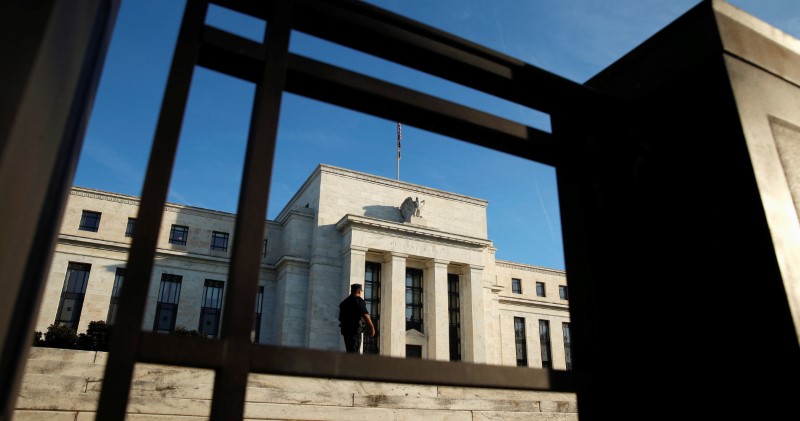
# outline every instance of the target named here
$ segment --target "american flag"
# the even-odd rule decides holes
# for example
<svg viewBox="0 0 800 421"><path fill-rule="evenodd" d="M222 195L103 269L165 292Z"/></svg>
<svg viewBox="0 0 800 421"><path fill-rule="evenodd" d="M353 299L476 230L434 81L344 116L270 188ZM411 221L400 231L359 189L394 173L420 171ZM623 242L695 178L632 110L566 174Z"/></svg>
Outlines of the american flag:
<svg viewBox="0 0 800 421"><path fill-rule="evenodd" d="M402 132L402 128L401 123L397 122L397 159L399 160L401 157L401 146Z"/></svg>

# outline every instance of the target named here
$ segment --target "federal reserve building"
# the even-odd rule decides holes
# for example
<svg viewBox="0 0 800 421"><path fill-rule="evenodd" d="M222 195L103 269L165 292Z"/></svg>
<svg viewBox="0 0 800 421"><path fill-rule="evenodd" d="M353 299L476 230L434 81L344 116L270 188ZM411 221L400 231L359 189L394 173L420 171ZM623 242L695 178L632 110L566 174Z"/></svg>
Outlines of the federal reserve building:
<svg viewBox="0 0 800 421"><path fill-rule="evenodd" d="M345 350L338 323L338 306L354 283L363 284L366 303L377 330L376 337L364 337L363 352L389 356L570 370L572 366L568 291L565 271L496 259L492 239L488 238L486 200L322 164L315 169L274 220L266 220L263 226L263 249L252 339L255 343L328 350ZM91 321L114 323L139 206L139 197L73 186L67 204L35 329L43 332L52 324L65 324L83 333ZM235 218L235 214L170 203L164 211L142 330L168 334L178 329L196 330L212 338L219 336Z"/></svg>

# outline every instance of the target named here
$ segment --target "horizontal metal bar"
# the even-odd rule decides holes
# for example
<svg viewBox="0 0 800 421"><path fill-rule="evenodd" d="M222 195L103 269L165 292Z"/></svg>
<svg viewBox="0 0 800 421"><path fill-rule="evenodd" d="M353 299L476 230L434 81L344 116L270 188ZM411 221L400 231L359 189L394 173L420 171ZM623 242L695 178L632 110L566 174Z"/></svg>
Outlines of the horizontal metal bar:
<svg viewBox="0 0 800 421"><path fill-rule="evenodd" d="M400 121L433 132L467 141L471 143L550 165L557 165L552 137L549 133L426 94L297 55L290 55L286 87L287 91L379 117ZM198 64L217 71L254 82L257 75L256 71L262 67L263 45L211 27L205 27L203 43Z"/></svg>
<svg viewBox="0 0 800 421"><path fill-rule="evenodd" d="M202 338L174 335L168 335L145 332L141 332L138 360L147 363L216 369L223 366L223 341L217 340L210 340Z"/></svg>
<svg viewBox="0 0 800 421"><path fill-rule="evenodd" d="M210 26L205 26L203 31L201 48L197 64L204 67L238 78L254 83L258 82L263 73L264 59L266 51L265 45Z"/></svg>
<svg viewBox="0 0 800 421"><path fill-rule="evenodd" d="M522 367L514 367L456 362L400 358L329 351L262 345L253 347L251 366L252 372L272 374L384 382L512 389L563 392L576 392L576 372Z"/></svg>
<svg viewBox="0 0 800 421"><path fill-rule="evenodd" d="M224 0L223 0L211 0L210 3L244 14L257 18L265 20L271 18L273 14L275 1L271 0L261 1Z"/></svg>
<svg viewBox="0 0 800 421"><path fill-rule="evenodd" d="M362 1L341 0L335 4L337 9L346 9L350 14L362 15L369 18L425 37L463 50L475 55L499 62L508 62L518 65L524 62L438 29L388 11ZM268 0L257 2L237 0L212 0L212 3L258 19L271 20L273 16L273 7L277 0ZM299 0L296 7L300 9L302 13L308 13L319 7L311 2Z"/></svg>
<svg viewBox="0 0 800 421"><path fill-rule="evenodd" d="M286 90L291 92L390 120L394 120L447 136L550 165L555 165L555 160L552 137L549 133L426 94L296 55L291 55Z"/></svg>
<svg viewBox="0 0 800 421"><path fill-rule="evenodd" d="M470 363L401 358L267 345L253 345L251 352L250 370L257 373L372 381L420 384L425 384L566 392L574 392L576 387L576 372L523 367L513 367ZM166 335L142 332L140 342L139 361L146 363L214 369L223 367L223 341L173 335Z"/></svg>
<svg viewBox="0 0 800 421"><path fill-rule="evenodd" d="M567 111L569 106L576 101L587 101L600 95L590 88L524 62L402 16L363 2L340 0L335 5L323 0L293 0L295 7L294 29L379 57L548 113ZM246 6L231 0L221 0L216 3L256 17L269 20L267 7Z"/></svg>

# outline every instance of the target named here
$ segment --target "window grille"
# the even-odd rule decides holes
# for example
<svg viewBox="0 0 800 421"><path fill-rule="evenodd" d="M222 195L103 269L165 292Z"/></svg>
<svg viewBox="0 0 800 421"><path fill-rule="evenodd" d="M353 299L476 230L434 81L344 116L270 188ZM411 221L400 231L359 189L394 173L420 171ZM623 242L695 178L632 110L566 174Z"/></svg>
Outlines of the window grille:
<svg viewBox="0 0 800 421"><path fill-rule="evenodd" d="M126 226L125 237L132 237L135 229L136 219L134 218L128 218L128 221Z"/></svg>
<svg viewBox="0 0 800 421"><path fill-rule="evenodd" d="M211 250L225 252L228 248L228 240L229 234L221 232L214 231L212 233L211 246Z"/></svg>
<svg viewBox="0 0 800 421"><path fill-rule="evenodd" d="M254 337L253 342L256 344L260 343L261 325L262 312L264 292L264 286L259 286L255 309L254 327L253 329L254 333Z"/></svg>
<svg viewBox="0 0 800 421"><path fill-rule="evenodd" d="M212 338L216 338L218 333L223 298L224 282L222 281L210 280L205 280L198 331L203 333Z"/></svg>
<svg viewBox="0 0 800 421"><path fill-rule="evenodd" d="M365 354L379 354L381 304L380 300L381 288L381 267L379 263L370 262L366 262L365 267L365 280L363 285L364 291L364 299L377 334L373 337L367 334L363 335L363 343L362 352Z"/></svg>
<svg viewBox="0 0 800 421"><path fill-rule="evenodd" d="M79 230L94 232L98 232L101 215L101 213L92 211L83 210L79 226Z"/></svg>
<svg viewBox="0 0 800 421"><path fill-rule="evenodd" d="M188 227L186 226L175 225L173 224L171 228L170 233L169 241L171 244L182 245L186 245L188 240Z"/></svg>
<svg viewBox="0 0 800 421"><path fill-rule="evenodd" d="M423 305L422 300L423 290L422 283L423 271L419 269L406 268L406 330L415 329L423 334Z"/></svg>
<svg viewBox="0 0 800 421"><path fill-rule="evenodd" d="M570 323L564 321L562 324L565 353L566 369L571 370L573 369L572 354L572 350L571 341L572 343L571 334Z"/></svg>
<svg viewBox="0 0 800 421"><path fill-rule="evenodd" d="M68 267L55 322L55 324L62 324L77 330L89 277L91 266L90 264L70 262Z"/></svg>
<svg viewBox="0 0 800 421"><path fill-rule="evenodd" d="M107 320L107 325L113 325L118 307L122 284L124 280L124 276L125 268L117 268L115 272L115 277L111 295Z"/></svg>
<svg viewBox="0 0 800 421"><path fill-rule="evenodd" d="M459 281L459 276L455 274L448 274L448 309L449 339L450 361L461 361L461 333L460 335L461 323L460 294Z"/></svg>
<svg viewBox="0 0 800 421"><path fill-rule="evenodd" d="M181 290L182 276L170 274L162 274L154 322L153 331L160 333L169 333L175 330L179 300Z"/></svg>
<svg viewBox="0 0 800 421"><path fill-rule="evenodd" d="M516 354L517 366L523 367L528 366L527 349L527 344L525 324L525 319L522 317L514 317L515 350Z"/></svg>
<svg viewBox="0 0 800 421"><path fill-rule="evenodd" d="M544 297L546 296L545 285L543 282L536 282L536 295L539 297Z"/></svg>
<svg viewBox="0 0 800 421"><path fill-rule="evenodd" d="M542 364L542 368L552 368L552 355L550 335L549 322L548 320L539 320L539 330L541 353Z"/></svg>

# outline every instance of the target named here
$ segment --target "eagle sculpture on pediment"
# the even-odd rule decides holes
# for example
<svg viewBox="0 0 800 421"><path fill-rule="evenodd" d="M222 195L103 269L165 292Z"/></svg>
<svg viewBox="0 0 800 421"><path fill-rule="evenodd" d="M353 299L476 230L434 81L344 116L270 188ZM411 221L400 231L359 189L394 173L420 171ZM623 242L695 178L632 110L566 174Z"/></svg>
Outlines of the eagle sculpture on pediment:
<svg viewBox="0 0 800 421"><path fill-rule="evenodd" d="M402 216L404 222L410 222L412 217L421 217L420 209L424 206L425 201L420 202L417 196L413 199L409 195L403 202L400 206L400 212Z"/></svg>

